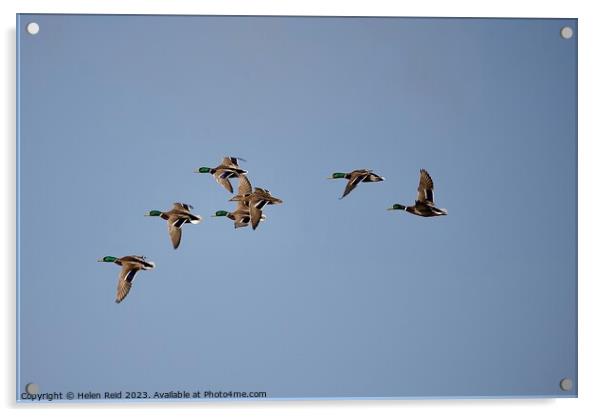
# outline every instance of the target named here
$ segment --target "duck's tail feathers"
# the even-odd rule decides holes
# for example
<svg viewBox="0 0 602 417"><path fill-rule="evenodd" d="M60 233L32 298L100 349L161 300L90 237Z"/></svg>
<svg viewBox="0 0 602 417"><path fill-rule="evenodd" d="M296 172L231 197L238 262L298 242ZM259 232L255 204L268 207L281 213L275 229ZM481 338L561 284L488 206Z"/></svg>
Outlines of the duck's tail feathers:
<svg viewBox="0 0 602 417"><path fill-rule="evenodd" d="M193 215L191 215L190 218L190 223L195 224L201 223L200 222L204 219L201 216Z"/></svg>
<svg viewBox="0 0 602 417"><path fill-rule="evenodd" d="M146 270L155 268L155 263L151 261L144 261L144 269Z"/></svg>

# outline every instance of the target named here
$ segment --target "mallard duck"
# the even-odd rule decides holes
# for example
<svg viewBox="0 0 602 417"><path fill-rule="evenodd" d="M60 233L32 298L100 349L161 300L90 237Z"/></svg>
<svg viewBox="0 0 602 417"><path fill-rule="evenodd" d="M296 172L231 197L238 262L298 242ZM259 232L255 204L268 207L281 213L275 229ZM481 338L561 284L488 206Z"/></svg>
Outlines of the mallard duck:
<svg viewBox="0 0 602 417"><path fill-rule="evenodd" d="M233 212L229 212L224 210L216 211L212 217L227 217L234 221L234 227L236 228L245 227L249 225L251 218L248 201L237 201L237 209ZM240 175L239 180L238 195L246 195L252 193L252 186L246 175ZM260 220L261 221L265 220L266 216L262 214Z"/></svg>
<svg viewBox="0 0 602 417"><path fill-rule="evenodd" d="M144 216L157 216L167 220L169 233L174 249L178 248L180 244L182 232L181 229L184 223L198 224L202 219L202 217L193 214L189 211L194 207L188 204L176 202L170 211L165 212L154 210L147 212Z"/></svg>
<svg viewBox="0 0 602 417"><path fill-rule="evenodd" d="M327 179L347 179L348 181L343 194L340 198L341 199L348 195L360 182L378 182L383 181L386 179L376 174L371 170L363 169L359 169L353 171L349 173L334 173Z"/></svg>
<svg viewBox="0 0 602 417"><path fill-rule="evenodd" d="M248 208L251 219L252 228L255 230L261 220L265 218L262 212L263 207L266 205L274 205L284 203L281 199L275 197L270 194L269 190L257 187L251 193L251 183L245 175L240 177L239 193L229 200L239 202L239 208L246 207Z"/></svg>
<svg viewBox="0 0 602 417"><path fill-rule="evenodd" d="M226 217L234 221L234 227L236 228L245 227L249 225L251 219L250 212L248 208L240 208L240 206L234 212L230 212L223 210L216 211L212 217ZM267 218L263 213L259 221L263 221Z"/></svg>
<svg viewBox="0 0 602 417"><path fill-rule="evenodd" d="M231 193L233 193L233 187L229 180L231 178L236 178L247 173L248 172L238 167L238 161L244 161L244 159L230 156L225 156L221 164L214 168L202 167L194 171L197 173L211 173L219 184L220 184Z"/></svg>
<svg viewBox="0 0 602 417"><path fill-rule="evenodd" d="M421 169L418 188L418 192L414 206L406 206L399 204L395 204L387 210L404 210L408 212L419 216L426 217L440 216L449 214L445 208L438 208L434 206L434 184L432 179L429 174L425 169Z"/></svg>
<svg viewBox="0 0 602 417"><path fill-rule="evenodd" d="M132 284L135 274L140 270L147 270L152 269L156 266L153 262L149 261L143 256L126 256L119 258L111 256L106 256L97 260L100 262L111 262L121 266L122 267L118 282L115 302L120 303L128 294L132 286Z"/></svg>

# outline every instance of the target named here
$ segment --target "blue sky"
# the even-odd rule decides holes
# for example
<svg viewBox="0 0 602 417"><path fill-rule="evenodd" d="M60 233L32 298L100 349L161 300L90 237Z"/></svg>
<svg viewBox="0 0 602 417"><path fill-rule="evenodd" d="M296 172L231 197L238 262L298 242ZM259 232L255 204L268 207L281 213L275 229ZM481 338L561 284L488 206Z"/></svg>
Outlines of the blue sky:
<svg viewBox="0 0 602 417"><path fill-rule="evenodd" d="M564 376L576 379L576 43L559 37L560 27L569 24L577 31L575 20L174 17L21 15L19 32L20 232L19 385L36 381L43 391L114 390L151 391L177 389L267 391L270 397L565 395L557 385ZM224 155L242 156L252 184L270 189L285 204L266 207L267 220L256 230L234 229L230 220L209 217L218 209L235 209L229 194L209 176L191 173L196 167L217 165ZM428 169L435 182L435 200L450 216L427 219L386 210L392 203L413 203L420 168ZM113 303L119 267L95 262L101 256L147 255L158 267L138 274L129 297L120 306ZM180 249L173 251L162 219L143 217L146 210L167 210L175 200L192 204L205 221L198 225L185 225ZM325 180L331 173L369 167L387 178L385 182L359 185L347 198L339 200L346 182ZM39 34L31 37L23 29L31 19L41 24Z"/></svg>

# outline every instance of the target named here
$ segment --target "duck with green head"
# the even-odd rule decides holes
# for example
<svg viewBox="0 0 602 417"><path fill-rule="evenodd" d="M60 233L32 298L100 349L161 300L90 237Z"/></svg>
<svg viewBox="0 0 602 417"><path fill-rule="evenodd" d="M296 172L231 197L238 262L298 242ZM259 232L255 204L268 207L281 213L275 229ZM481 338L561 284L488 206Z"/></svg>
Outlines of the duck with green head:
<svg viewBox="0 0 602 417"><path fill-rule="evenodd" d="M170 211L164 212L157 210L151 210L144 215L154 217L160 217L165 220L167 220L168 230L174 250L178 248L180 244L182 233L181 227L186 223L198 224L203 218L190 212L193 207L191 205L184 203L176 202Z"/></svg>
<svg viewBox="0 0 602 417"><path fill-rule="evenodd" d="M230 156L225 156L221 164L214 168L206 167L201 167L194 171L197 173L208 173L213 175L217 182L231 193L233 193L233 188L229 178L236 178L247 173L247 172L239 167L238 161L244 161L244 159Z"/></svg>
<svg viewBox="0 0 602 417"><path fill-rule="evenodd" d="M234 221L234 227L235 229L248 226L250 224L251 220L249 209L243 209L239 208L233 212L230 212L223 210L216 211L212 217L226 217ZM263 213L259 221L263 221L267 218Z"/></svg>
<svg viewBox="0 0 602 417"><path fill-rule="evenodd" d="M360 182L380 182L386 179L376 174L371 170L365 169L359 169L348 173L344 173L336 172L332 174L333 175L327 179L348 179L343 195L339 198L341 199L348 195Z"/></svg>
<svg viewBox="0 0 602 417"><path fill-rule="evenodd" d="M425 169L421 169L420 173L417 197L413 206L407 206L399 204L395 204L387 210L401 210L409 212L409 213L423 217L431 217L447 215L448 214L447 210L443 208L439 208L434 205L434 183L429 173Z"/></svg>
<svg viewBox="0 0 602 417"><path fill-rule="evenodd" d="M135 274L140 270L147 270L152 269L156 266L153 262L149 261L143 256L137 256L134 255L130 256L126 256L119 258L112 256L108 256L98 259L98 262L114 263L122 267L118 282L115 302L120 303L128 294L132 286L132 284Z"/></svg>

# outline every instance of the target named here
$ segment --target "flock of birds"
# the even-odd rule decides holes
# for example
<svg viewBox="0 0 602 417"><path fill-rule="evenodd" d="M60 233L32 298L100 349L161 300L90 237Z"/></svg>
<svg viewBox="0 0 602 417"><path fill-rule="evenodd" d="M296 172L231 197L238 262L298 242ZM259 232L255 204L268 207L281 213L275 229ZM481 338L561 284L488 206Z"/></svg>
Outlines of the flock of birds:
<svg viewBox="0 0 602 417"><path fill-rule="evenodd" d="M238 161L244 159L233 157L224 157L222 163L214 168L202 167L193 172L211 174L221 186L233 194L233 187L230 179L238 178L238 193L228 201L237 202L236 209L231 212L223 210L218 211L211 217L226 217L233 221L235 228L245 227L251 224L253 231L257 228L260 222L266 219L263 210L266 205L272 205L283 204L282 200L271 195L269 190L257 187L253 188L245 170L240 168ZM448 214L446 209L436 207L434 203L434 186L432 178L425 169L420 169L418 192L414 205L410 206L395 204L387 210L402 210L423 217L429 217L440 216ZM109 255L97 260L103 262L115 263L121 267L115 302L120 303L129 293L135 276L138 271L153 269L155 264L144 257L131 255L119 258ZM175 250L180 246L183 225L187 223L196 224L201 223L202 217L191 213L192 206L185 203L175 202L170 211L150 210L145 216L160 217L167 221L169 237ZM348 173L335 172L327 179L346 179L347 183L340 200L350 193L362 182L380 182L386 179L376 174L371 170L359 169Z"/></svg>

